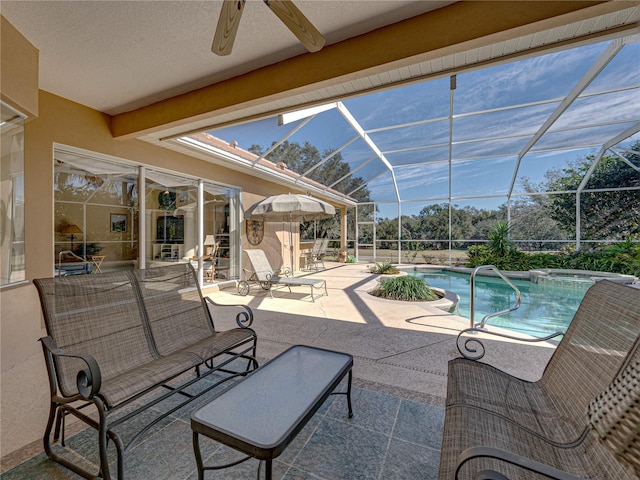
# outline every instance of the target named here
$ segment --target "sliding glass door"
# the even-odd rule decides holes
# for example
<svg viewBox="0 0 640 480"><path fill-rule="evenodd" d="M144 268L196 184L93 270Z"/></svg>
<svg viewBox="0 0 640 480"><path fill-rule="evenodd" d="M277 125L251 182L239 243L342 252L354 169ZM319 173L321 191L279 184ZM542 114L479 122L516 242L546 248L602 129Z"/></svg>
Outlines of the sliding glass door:
<svg viewBox="0 0 640 480"><path fill-rule="evenodd" d="M157 170L66 147L57 147L55 151L55 196L54 219L56 227L54 272L60 275L85 274L117 269L150 268L174 262L189 262L201 272L204 283L215 283L239 278L239 269L241 216L239 209L239 190L177 173ZM140 214L144 221L144 255L140 260L139 236ZM144 182L144 210L140 212L138 190ZM143 179L139 178L139 171L144 172Z"/></svg>

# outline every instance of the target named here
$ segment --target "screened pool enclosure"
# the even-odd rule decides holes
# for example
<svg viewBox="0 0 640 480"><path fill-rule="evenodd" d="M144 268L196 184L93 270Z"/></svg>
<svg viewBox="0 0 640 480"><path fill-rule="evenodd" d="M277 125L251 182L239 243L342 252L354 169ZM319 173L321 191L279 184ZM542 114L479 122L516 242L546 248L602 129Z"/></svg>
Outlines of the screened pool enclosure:
<svg viewBox="0 0 640 480"><path fill-rule="evenodd" d="M464 258L468 247L486 242L488 233L498 221L508 222L510 239L522 250L555 251L565 248L587 249L606 243L640 240L640 37L636 35L579 46L458 72L453 64L442 71L456 72L377 91L371 84L371 93L343 99L291 113L208 131L214 136L276 163L283 162L302 179L312 179L357 201L357 206L348 212L348 253L366 261L389 260L395 262L455 262ZM324 235L339 239L338 221L306 226L303 232L306 238ZM194 138L182 138L181 142L194 143Z"/></svg>

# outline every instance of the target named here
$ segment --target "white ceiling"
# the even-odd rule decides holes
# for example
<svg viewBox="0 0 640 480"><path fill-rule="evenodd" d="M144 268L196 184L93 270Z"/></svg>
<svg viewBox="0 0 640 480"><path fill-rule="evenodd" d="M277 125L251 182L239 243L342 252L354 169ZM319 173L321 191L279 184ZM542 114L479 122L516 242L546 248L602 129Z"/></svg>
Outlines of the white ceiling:
<svg viewBox="0 0 640 480"><path fill-rule="evenodd" d="M211 52L211 45L222 2L218 0L198 1L192 0L170 1L161 0L116 1L52 0L45 1L1 0L0 13L22 33L40 52L40 88L47 91L109 114L121 113L238 75L307 52L299 42L261 0L247 0L232 54L221 58ZM378 0L296 0L296 5L326 38L328 45L456 2L448 1Z"/></svg>

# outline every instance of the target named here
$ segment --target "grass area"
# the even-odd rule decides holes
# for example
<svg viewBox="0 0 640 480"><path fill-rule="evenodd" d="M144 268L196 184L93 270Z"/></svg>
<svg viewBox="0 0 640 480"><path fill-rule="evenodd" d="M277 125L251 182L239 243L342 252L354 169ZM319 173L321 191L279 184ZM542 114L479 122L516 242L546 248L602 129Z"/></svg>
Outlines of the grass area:
<svg viewBox="0 0 640 480"><path fill-rule="evenodd" d="M403 251L400 263L415 264L449 264L449 251L445 250L425 250L423 251ZM374 260L373 253L373 249L360 248L358 262L390 262L396 264L398 263L398 250L376 249ZM451 250L451 263L454 265L464 265L468 260L468 255L466 250ZM337 256L327 256L332 260L337 260ZM349 254L354 255L353 249L350 249Z"/></svg>

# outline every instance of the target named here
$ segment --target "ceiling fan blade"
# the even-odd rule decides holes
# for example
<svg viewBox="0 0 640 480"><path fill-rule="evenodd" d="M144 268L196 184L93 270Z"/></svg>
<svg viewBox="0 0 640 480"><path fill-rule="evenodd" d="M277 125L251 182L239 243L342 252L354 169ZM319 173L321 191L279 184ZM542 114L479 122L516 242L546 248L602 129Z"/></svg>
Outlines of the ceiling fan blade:
<svg viewBox="0 0 640 480"><path fill-rule="evenodd" d="M293 33L310 52L315 52L320 50L325 44L325 40L323 36L292 2L291 0L263 0L267 5Z"/></svg>
<svg viewBox="0 0 640 480"><path fill-rule="evenodd" d="M228 55L231 53L236 34L237 33L242 12L244 8L245 0L224 0L215 33L212 45L212 52L220 56Z"/></svg>

